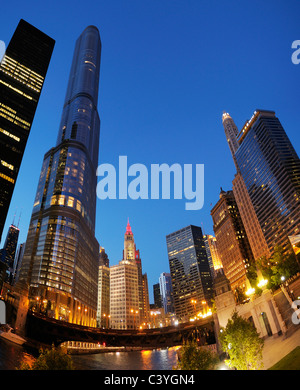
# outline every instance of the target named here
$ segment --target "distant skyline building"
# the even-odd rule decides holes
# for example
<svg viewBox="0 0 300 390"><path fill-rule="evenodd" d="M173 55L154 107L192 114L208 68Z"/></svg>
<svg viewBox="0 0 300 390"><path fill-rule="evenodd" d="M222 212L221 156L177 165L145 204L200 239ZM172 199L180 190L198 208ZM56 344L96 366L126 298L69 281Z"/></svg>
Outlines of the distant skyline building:
<svg viewBox="0 0 300 390"><path fill-rule="evenodd" d="M55 41L32 25L21 19L7 47L6 52L0 64L0 148L1 152L0 163L0 241L1 241L3 230L19 171L25 149L39 100L41 92L50 61Z"/></svg>
<svg viewBox="0 0 300 390"><path fill-rule="evenodd" d="M104 248L102 247L100 247L99 258L99 264L102 265L106 265L104 266L109 267L109 259L107 253L106 253Z"/></svg>
<svg viewBox="0 0 300 390"><path fill-rule="evenodd" d="M162 302L162 306L164 309L165 314L172 313L174 313L173 297L172 292L172 285L171 274L169 273L163 272L162 274L161 272L159 279L160 293Z"/></svg>
<svg viewBox="0 0 300 390"><path fill-rule="evenodd" d="M98 29L94 26L88 26L77 39L59 129L56 146L45 154L32 213L20 275L19 282L30 287L29 297L34 301L36 296L42 297L51 302L51 309L55 318L83 325L96 326L99 256L99 244L95 237L96 195L96 171L98 164L100 121L97 108L101 50L101 43Z"/></svg>
<svg viewBox="0 0 300 390"><path fill-rule="evenodd" d="M204 238L206 247L207 249L207 244L210 252L213 265L213 267L215 275L216 275L216 271L221 268L223 268L222 262L220 258L217 246L217 241L216 237L215 237L210 234L205 234Z"/></svg>
<svg viewBox="0 0 300 390"><path fill-rule="evenodd" d="M142 265L139 251L136 247L132 230L128 219L128 221L124 237L124 244L123 257L119 264L110 267L110 323L112 328L117 329L135 329L141 326L146 327L149 320L149 316L150 308L149 301L148 282L147 275L142 273Z"/></svg>
<svg viewBox="0 0 300 390"><path fill-rule="evenodd" d="M19 228L11 224L9 228L3 248L0 251L0 261L6 265L7 269L7 276L6 281L10 283L11 284L13 280L13 270L16 253L19 234L20 231Z"/></svg>
<svg viewBox="0 0 300 390"><path fill-rule="evenodd" d="M100 263L99 267L98 282L98 292L97 315L97 326L102 328L106 328L110 327L110 270L108 262Z"/></svg>
<svg viewBox="0 0 300 390"><path fill-rule="evenodd" d="M177 319L181 321L187 321L192 317L204 310L207 306L211 306L211 299L213 298L212 279L201 228L196 226L190 225L166 236L167 247L172 285L174 308Z"/></svg>
<svg viewBox="0 0 300 390"><path fill-rule="evenodd" d="M252 244L254 253L272 253L275 246L280 245L286 249L290 249L289 237L300 233L300 160L286 133L274 111L262 110L257 109L238 134L233 134L229 141L229 148L237 140L239 148L233 148L233 156L237 169L237 173L234 183L234 191L238 204L244 204L239 208L246 227L249 220L253 236ZM226 133L228 119L223 117L223 125ZM255 248L255 244L259 239L262 248ZM251 234L249 238L251 243Z"/></svg>
<svg viewBox="0 0 300 390"><path fill-rule="evenodd" d="M161 284L157 283L153 285L153 288L154 308L162 308L162 299L160 289L160 285Z"/></svg>
<svg viewBox="0 0 300 390"><path fill-rule="evenodd" d="M13 284L14 284L18 281L19 275L20 270L25 249L25 243L20 243L18 246L15 258L13 269Z"/></svg>
<svg viewBox="0 0 300 390"><path fill-rule="evenodd" d="M111 327L114 329L137 329L143 320L144 311L143 313L143 296L141 296L143 289L141 271L141 263L139 253L136 249L134 238L131 227L128 219L124 240L123 258L118 264L111 267L110 270L110 313Z"/></svg>
<svg viewBox="0 0 300 390"><path fill-rule="evenodd" d="M233 191L223 191L221 188L219 200L211 210L211 214L213 221L213 229L215 234L218 253L222 262L224 273L230 282L233 292L236 288L240 288L245 291L248 287L247 270L250 265L254 263L254 259L237 204L234 197Z"/></svg>
<svg viewBox="0 0 300 390"><path fill-rule="evenodd" d="M214 278L215 274L213 263L211 252L209 244L207 237L208 236L204 234L203 236L206 252L209 265L212 278Z"/></svg>

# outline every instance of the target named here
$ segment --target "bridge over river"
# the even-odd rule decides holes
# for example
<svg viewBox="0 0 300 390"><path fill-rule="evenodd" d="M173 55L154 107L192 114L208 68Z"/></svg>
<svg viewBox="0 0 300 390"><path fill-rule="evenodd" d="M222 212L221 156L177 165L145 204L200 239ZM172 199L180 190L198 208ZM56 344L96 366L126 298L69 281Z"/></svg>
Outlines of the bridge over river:
<svg viewBox="0 0 300 390"><path fill-rule="evenodd" d="M212 317L191 322L161 328L128 330L106 329L96 328L78 325L50 318L39 314L28 312L26 324L26 337L44 344L53 345L58 345L67 341L78 341L92 343L105 343L107 347L111 346L118 347L124 346L129 347L156 348L170 347L178 345L182 345L184 341L196 338L199 345L212 344L216 343L214 327L214 322Z"/></svg>

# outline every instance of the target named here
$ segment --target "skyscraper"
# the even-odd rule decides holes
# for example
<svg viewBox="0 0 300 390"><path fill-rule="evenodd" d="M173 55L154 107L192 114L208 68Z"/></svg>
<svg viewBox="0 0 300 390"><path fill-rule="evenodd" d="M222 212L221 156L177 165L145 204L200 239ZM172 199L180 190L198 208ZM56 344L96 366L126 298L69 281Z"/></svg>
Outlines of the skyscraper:
<svg viewBox="0 0 300 390"><path fill-rule="evenodd" d="M23 156L30 131L51 57L55 42L54 40L33 26L21 19L9 44L0 66L0 148L1 152L0 161L0 241L1 238L11 200L18 175Z"/></svg>
<svg viewBox="0 0 300 390"><path fill-rule="evenodd" d="M116 265L110 267L110 311L111 327L117 329L134 329L144 322L147 322L148 317L149 303L148 284L146 275L142 275L142 269L140 255L136 247L132 230L128 220L124 238L124 242L123 259Z"/></svg>
<svg viewBox="0 0 300 390"><path fill-rule="evenodd" d="M96 326L97 291L99 256L99 245L95 237L96 191L96 172L98 160L100 121L97 109L101 45L98 28L89 25L79 37L76 43L56 146L45 154L30 223L19 281L27 283L31 290L31 297L40 296L51 302L54 317L68 321L92 326Z"/></svg>
<svg viewBox="0 0 300 390"><path fill-rule="evenodd" d="M161 284L157 283L153 285L153 292L154 304L154 308L162 308L162 299L160 289L160 285Z"/></svg>
<svg viewBox="0 0 300 390"><path fill-rule="evenodd" d="M206 305L210 306L213 292L212 287L212 279L201 228L196 226L190 225L166 236L168 254L172 284L175 314L180 321L187 321L191 317L204 310Z"/></svg>
<svg viewBox="0 0 300 390"><path fill-rule="evenodd" d="M247 283L247 270L254 261L253 255L251 249L235 199L232 191L228 191L226 192L221 189L219 200L211 210L211 214L213 221L213 227L217 243L218 252L221 260L226 277L229 279L232 289L234 290L238 287L246 291Z"/></svg>
<svg viewBox="0 0 300 390"><path fill-rule="evenodd" d="M223 267L218 251L217 246L217 242L215 237L211 235L205 235L205 239L208 245L209 249L212 259L213 267L215 272Z"/></svg>
<svg viewBox="0 0 300 390"><path fill-rule="evenodd" d="M251 216L250 220L254 222L252 230L258 230L265 244L261 250L262 254L267 249L271 253L276 245L280 245L286 248L290 248L289 236L299 234L300 224L300 160L279 120L273 111L261 110L256 110L249 121L245 123L239 134L232 135L232 139L236 138L239 147L232 152L237 168L237 175L235 182L237 202L240 203L244 194L244 209L241 213L245 225L247 225L247 218L246 211L250 210ZM252 217L255 212L255 217Z"/></svg>
<svg viewBox="0 0 300 390"><path fill-rule="evenodd" d="M104 248L101 247L99 256L100 258L99 266L98 285L98 293L97 316L97 324L99 327L106 328L110 327L110 275L109 260L107 255L105 252Z"/></svg>
<svg viewBox="0 0 300 390"><path fill-rule="evenodd" d="M171 275L168 273L164 272L163 274L162 272L159 278L160 294L161 294L162 306L164 309L165 314L174 312L173 302L172 287Z"/></svg>
<svg viewBox="0 0 300 390"><path fill-rule="evenodd" d="M19 228L11 224L9 228L5 242L3 247L0 252L0 261L2 261L7 267L7 281L12 284L13 270L14 262L16 254L18 240L19 234Z"/></svg>

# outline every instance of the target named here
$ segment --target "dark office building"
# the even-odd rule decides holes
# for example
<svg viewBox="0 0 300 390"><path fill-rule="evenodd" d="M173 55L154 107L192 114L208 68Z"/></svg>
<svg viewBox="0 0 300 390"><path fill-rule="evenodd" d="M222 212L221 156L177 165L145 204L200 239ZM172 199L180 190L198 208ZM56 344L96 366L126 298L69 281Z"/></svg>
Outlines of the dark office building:
<svg viewBox="0 0 300 390"><path fill-rule="evenodd" d="M0 252L0 261L5 264L6 264L7 268L7 276L6 281L10 283L12 282L13 269L16 253L19 234L19 229L15 226L12 224L9 228L5 242L3 247Z"/></svg>
<svg viewBox="0 0 300 390"><path fill-rule="evenodd" d="M54 46L55 41L25 21L21 19L13 36L7 48L6 52L0 65L0 148L1 152L0 157L0 241L3 230L10 203L33 120Z"/></svg>
<svg viewBox="0 0 300 390"><path fill-rule="evenodd" d="M191 225L166 236L173 294L173 298L175 313L178 319L182 321L186 321L200 312L205 311L208 306L211 306L211 301L213 292L212 287L212 279L201 228L196 226Z"/></svg>
<svg viewBox="0 0 300 390"><path fill-rule="evenodd" d="M102 247L100 247L99 258L99 266L102 266L109 267L109 259L107 253L106 253L104 248Z"/></svg>
<svg viewBox="0 0 300 390"><path fill-rule="evenodd" d="M51 311L53 317L77 324L96 326L97 292L99 257L99 245L95 237L96 195L96 171L98 164L100 121L97 108L100 65L101 43L98 28L90 26L77 38L56 146L45 154L32 213L19 279L19 283L26 283L30 288L30 297L41 296L51 302Z"/></svg>
<svg viewBox="0 0 300 390"><path fill-rule="evenodd" d="M154 304L154 308L162 308L162 299L160 291L160 287L159 283L157 283L153 285L153 290Z"/></svg>
<svg viewBox="0 0 300 390"><path fill-rule="evenodd" d="M249 121L243 127L237 137L239 145L234 155L238 170L242 177L270 252L272 252L275 245L281 245L286 248L290 248L289 236L300 234L300 160L279 120L273 111L256 110Z"/></svg>

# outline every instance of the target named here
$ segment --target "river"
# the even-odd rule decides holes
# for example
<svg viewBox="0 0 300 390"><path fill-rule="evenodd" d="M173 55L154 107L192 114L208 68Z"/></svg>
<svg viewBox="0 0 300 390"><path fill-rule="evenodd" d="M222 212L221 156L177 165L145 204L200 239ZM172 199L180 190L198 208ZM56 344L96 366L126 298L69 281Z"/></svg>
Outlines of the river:
<svg viewBox="0 0 300 390"><path fill-rule="evenodd" d="M113 352L96 354L80 355L73 355L72 357L76 370L172 370L172 367L177 364L177 353L175 348L169 348L171 349L147 350L127 352ZM5 340L0 340L0 370L14 370L20 367L21 362L32 364L37 355L34 351L22 346L17 345Z"/></svg>

